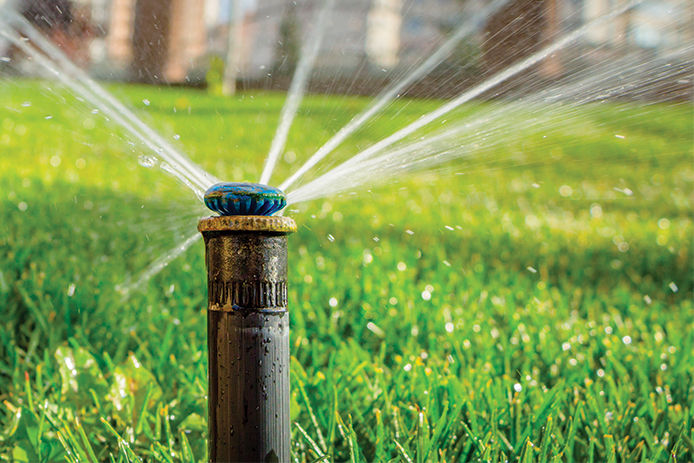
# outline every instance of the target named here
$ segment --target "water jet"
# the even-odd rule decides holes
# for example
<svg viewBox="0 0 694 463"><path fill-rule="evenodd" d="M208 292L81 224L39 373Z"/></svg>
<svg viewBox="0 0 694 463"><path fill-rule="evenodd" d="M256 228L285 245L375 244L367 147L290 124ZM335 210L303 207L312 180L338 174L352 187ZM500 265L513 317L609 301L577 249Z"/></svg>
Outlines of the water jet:
<svg viewBox="0 0 694 463"><path fill-rule="evenodd" d="M332 127L328 121L338 110L346 113L335 118L336 123L344 116L347 125L340 129L286 180L277 179L279 187L288 193L286 201L283 193L259 184L221 184L210 187L216 180L171 147L167 137L149 135L150 131L86 77L71 68L58 51L38 39L26 41L30 34L15 31L16 26L0 30L20 50L45 68L54 80L70 88L84 114L76 112L78 118L58 127L60 140L70 133L80 133L80 114L92 120L93 110L121 126L128 144L123 153L144 154L140 164L143 167L160 167L166 175L174 175L213 210L215 217L203 219L195 232L192 223L198 222L200 201L190 211L192 223L184 224L194 234L154 263L143 275L132 278L141 285L203 235L207 250L210 459L213 461L284 461L289 458L287 236L295 229L295 224L286 218L273 216L288 202L295 204L351 189L356 198L359 189L364 191L377 183L392 179L400 181L404 173L435 169L443 174L454 174L449 161L464 162L464 168L455 167L456 173L470 176L488 170L574 161L590 161L599 176L594 182L587 181L576 189L576 182L569 175L573 169L557 169L556 176L546 175L546 170L531 171L522 175L481 179L479 189L471 190L470 198L454 197L455 188L446 188L437 207L460 204L440 214L432 213L431 218L449 217L462 220L461 225L471 225L463 234L477 244L468 247L453 234L464 227L446 225L443 232L430 227L441 227L436 220L425 223L427 216L417 217L389 224L397 232L397 226L421 223L424 232L432 231L432 234L416 232L417 241L409 241L414 231L405 229L406 234L386 233L385 237L373 237L380 245L374 245L364 235L363 266L354 256L361 256L362 249L352 247L349 239L323 248L329 265L342 259L353 261L352 272L345 272L344 267L323 267L323 253L308 251L302 264L307 291L314 309L325 300L325 317L306 322L306 343L312 351L302 352L303 343L295 343L293 350L302 364L307 364L307 382L303 375L296 375L299 407L304 407L297 419L298 436L310 445L295 445L296 460L313 461L337 456L338 459L347 457L347 449L354 460L381 461L399 456L408 461L433 459L432 454L451 460L485 459L485 454L509 454L509 458L521 458L531 441L554 456L568 455L568 459L582 459L596 451L598 459L607 458L600 449L614 450L613 441L604 446L592 446L590 424L604 417L581 414L575 422L554 419L574 412L563 407L566 402L562 396L574 397L577 382L583 383L587 375L595 388L585 388L577 406L585 399L591 399L590 393L601 391L601 381L610 380L611 372L620 371L618 363L615 370L611 360L602 358L600 352L585 352L586 363L576 364L582 359L576 336L597 341L585 344L601 346L603 340L623 347L614 350L639 360L636 344L652 351L652 332L645 331L636 336L632 330L620 343L619 305L624 301L625 287L636 290L629 296L629 307L656 304L642 312L645 317L658 307L658 296L664 301L673 301L678 290L680 298L692 286L673 281L680 275L686 282L686 265L682 264L682 253L689 252L683 235L691 224L682 217L686 205L687 162L666 162L668 155L690 152L682 133L690 138L689 132L678 128L686 125L677 121L682 117L669 120L667 113L653 110L651 119L666 117L668 119L653 128L667 136L648 136L651 124L644 120L626 123L629 117L647 115L648 98L621 118L615 116L622 108L598 111L591 103L603 103L612 95L622 98L626 88L643 98L643 88L649 89L648 94L653 94L652 85L664 76L673 81L673 64L691 54L690 44L667 57L634 56L628 52L623 58L597 60L582 56L590 48L578 39L583 33L573 33L570 29L558 31L557 40L542 45L548 47L528 61L503 63L485 79L475 77L463 85L455 74L442 76L451 86L452 104L443 101L439 110L432 103L398 100L405 95L413 95L406 91L454 50L467 36L476 41L477 23L481 26L494 9L511 2L494 1L475 17L479 19L463 24L439 50L432 50L432 54L411 72L405 71L370 104L349 120L351 106L331 108L311 100L298 116L326 117L317 125L326 131ZM84 407L84 400L70 404L59 387L35 388L40 394L42 390L56 391L31 401L32 386L27 375L24 400L19 396L9 410L24 413L21 423L31 423L33 404L27 409L27 404L46 403L44 414L48 420L54 412L75 416L74 424L59 422L69 437L69 425L80 431L83 422L91 442L67 439L63 442L68 458L90 459L76 456L82 447L94 444L99 455L115 452L115 444L122 453L117 458L135 459L134 452L142 451L150 458L154 450L165 451L161 443L167 443L173 459L176 444L180 443L182 460L202 459L203 452L196 444L208 444L198 434L204 389L197 386L206 373L197 356L202 341L199 316L190 311L189 299L179 299L179 295L191 289L172 285L167 293L171 306L179 312L159 311L143 318L146 323L119 323L142 318L136 298L131 306L136 311L124 318L119 312L114 318L111 312L100 308L110 305L105 293L97 297L107 304L85 304L89 299L70 299L88 292L82 267L62 266L54 275L67 274L66 288L57 286L44 292L23 291L26 262L32 273L34 243L13 238L32 234L20 231L42 228L42 223L32 224L30 214L19 214L34 209L29 195L17 203L8 203L17 223L27 222L28 226L11 230L11 239L0 236L0 244L13 248L3 256L0 298L10 301L8 314L17 314L14 326L10 324L8 339L14 340L12 332L23 333L42 322L49 339L69 343L76 327L81 330L81 339L95 339L98 344L103 343L95 334L114 334L119 344L106 346L106 354L128 351L138 341L136 350L159 362L150 362L157 376L146 376L144 381L136 371L127 378L131 382L154 382L152 377L167 384L171 373L176 373L171 389L159 398L154 395L138 396L135 393L144 392L144 386L135 392L120 388L131 404L143 404L139 416L127 409L120 414L125 417L114 424L114 440L106 441L101 433L115 415L110 400L95 400L95 407ZM292 140L286 144L292 121L309 80L294 78L260 182L269 184L276 159L293 164L293 152L306 152L313 148L312 140ZM581 292L585 283L589 293L592 282L616 277L614 299L597 300L600 306L617 308L597 318L596 311L581 302L579 319L567 326L561 311L558 318L541 312L537 317L533 307L557 302L559 307L570 307L574 281ZM509 433L507 421L493 423L493 416L511 416L518 426L537 429L533 424L544 419L533 414L540 402L533 402L566 373L568 387L549 392L559 399L552 409L547 424L554 422L559 434L567 430L567 425L585 438L576 440L579 444L563 443L561 439L545 439L551 433ZM247 114L260 114L273 106L271 97L265 107L252 102L254 97L229 101L230 107L244 111L212 111L201 121L210 122L213 116L238 118L239 125L253 124L254 139L259 144L270 137L258 130L263 126ZM566 80L549 84L524 77L525 71L541 64L543 59L551 59L555 54L544 52L563 50L565 63L573 63L571 74ZM213 129L213 123L201 130L190 121L180 122L191 127L189 134L201 136L187 140L187 143L201 143L196 152L216 153L220 141L229 142L227 125L234 126L231 120ZM640 195L653 211L644 215L643 227L621 225L634 221L629 216L641 218L640 211L628 211L629 206L609 208L626 210L630 215L613 214L606 207L604 219L601 204L613 205L616 192L629 191L632 200ZM47 161L53 169L61 164L69 176L75 175L61 151L83 152L73 139L65 148L51 139L43 152L38 148L37 172L41 173L40 162ZM661 364L645 361L644 374L636 377L657 378L657 384L679 384L682 368L672 368L670 361ZM19 153L34 145L16 145L15 141L21 134L18 123L40 118L38 107L35 113L28 111L18 122L2 127L3 152ZM676 453L680 441L649 450L640 444L663 430L643 428L620 453L622 459L641 448L645 451ZM132 246L118 248L109 244L112 238L119 238L124 230L112 230L96 242L93 248L85 247L85 257L93 254L92 249L114 252L96 257L109 258L118 251L120 258L135 253ZM484 402L491 407L477 413L477 418L448 400L449 397L464 397L469 390L480 391ZM447 268L465 265L472 256L478 279L465 277L465 287L450 285L451 291L441 290L432 301L432 289L461 280ZM478 451L473 434L476 428L468 429L466 422L478 420L483 434L486 425L499 426L499 434L491 437L494 443L502 443ZM70 386L70 396L77 377L73 362L59 362L57 367L46 370L52 371L56 383ZM6 121L22 116L26 102L38 106L32 95L21 98L8 89L6 109L12 112ZM4 340L0 348L18 355L9 356L6 369L15 373L10 377L21 379L21 363L13 362L14 358L23 359L23 352ZM497 91L495 88L524 81L527 85L518 95L509 95L506 89L498 88L497 101L471 102ZM663 348L673 348L682 339L676 330L657 332L656 342L667 341ZM640 157L649 163L648 177L630 176L631 165ZM378 125L377 118L388 115L387 109L392 102L394 128L405 127L393 133L379 133L380 128L391 130L391 123ZM675 305L673 318L659 320L659 325L666 327L683 319L679 314L687 308L686 301ZM512 259L500 258L502 265L489 266L486 261L498 262L495 247L515 247L518 252L511 252ZM566 249L572 249L571 240L576 237L588 237L584 256L579 251L570 253L567 260ZM47 313L35 309L30 313L31 303L43 301L46 295L53 296L57 310L47 305ZM335 285L324 280L316 292L310 285L314 282L313 275L336 273ZM652 260L643 256L654 256L662 265L664 281L656 278L651 285ZM182 214L160 214L166 226L184 226ZM352 144L333 154L335 164L325 164L321 170L311 171L344 141ZM128 181L136 197L154 201L143 189L144 182ZM351 212L364 214L365 209L359 205L333 212L333 218L350 216ZM218 159L215 166L234 163L235 171L241 176L244 159ZM514 322L496 328L493 315L500 314L504 317L513 310ZM548 342L533 350L534 333L549 330ZM435 304L440 296L448 306L441 314L438 310L421 310L426 304ZM490 338L511 339L503 354L493 353L499 346ZM68 238L81 235L80 223L73 223L64 235ZM683 403L684 412L675 414L674 421L686 420L686 402L674 393L674 401ZM647 150L658 146L674 147L656 158ZM107 185L120 169L105 169L110 175L94 180ZM47 321L66 319L63 340L58 322L55 332ZM647 392L657 385L650 381L638 384L632 389ZM177 283L191 280L186 273L195 272L194 266L186 265ZM618 162L597 165L604 155L595 153L603 150ZM62 252L62 242L49 235L45 242ZM78 319L72 309L75 305L94 308L94 313L84 310ZM409 255L412 249L421 263L403 257L399 263L397 253ZM515 401L524 407L504 408L511 393ZM608 396L604 400L614 410L621 399ZM313 126L296 127L302 134L316 134ZM504 214L504 227L498 227L492 214ZM477 301L480 310L466 310L465 301ZM175 337L187 332L194 340L186 344ZM654 204L660 194L678 201L660 201L666 208ZM685 166L672 176L663 166ZM547 220L535 215L534 205L547 212ZM409 281L428 283L420 298L419 289ZM418 179L410 193L413 196L419 193L416 188L429 179ZM628 436L630 430L616 429L615 439ZM350 306L374 308L364 316L361 310L349 310ZM618 268L630 268L630 274L620 280ZM257 153L259 145L245 151L239 139L239 152ZM580 149L584 137L588 150L572 149L568 144L575 143ZM506 288L503 283L520 279L524 283ZM334 242L328 223L322 235ZM392 204L405 204L405 201L384 201L383 211ZM171 99L173 113L185 106ZM159 439L162 421L169 438ZM11 280L6 285L4 275L18 275L16 283ZM58 252L54 256L73 259L79 256ZM504 366L491 372L485 366L491 363ZM52 84L49 80L37 89L47 92ZM303 320L293 326L296 338L298 329L304 330ZM9 186L22 185L22 176L9 182ZM388 222L376 216L370 227ZM37 278L36 290L43 290L43 277ZM556 364L546 362L547 356L555 352ZM156 105L160 110L168 109L164 98ZM638 319L629 321L624 327L640 326ZM134 100L142 100L141 89L131 95ZM126 218L143 218L137 209ZM544 356L526 356L530 350L544 353ZM3 442L18 442L22 432ZM310 344L310 335L327 333L330 337L314 337ZM160 339L158 343L139 342L139 339ZM682 85L689 85L689 74L682 76ZM417 112L398 116L406 107ZM421 435L423 439L406 439L407 434ZM649 399L632 394L629 398L635 401ZM352 158L339 158L350 154L349 150L359 150ZM187 374L191 371L191 358L197 367L195 374ZM86 152L103 151L88 144ZM139 237L151 229L136 228ZM644 228L644 240L633 229ZM330 341L342 335L348 343ZM98 284L111 280L97 277L93 281ZM517 270L526 268L529 273L522 277ZM531 151L544 152L539 158L534 158ZM8 158L4 166L12 166L16 161ZM652 239L657 234L657 245L668 252L661 252ZM133 268L127 261L122 270L129 271ZM432 245L432 251L421 252L424 246ZM114 150L104 142L104 153ZM323 315L321 311L312 310L310 316ZM316 430L309 429L304 423L311 421ZM60 206L58 194L50 200ZM473 112L462 107L472 102ZM423 197L424 208L433 202ZM106 381L121 374L106 374ZM498 293L492 298L486 297L490 290ZM10 200L14 199L15 191L7 191ZM151 227L161 235L160 224ZM431 394L433 385L442 393ZM382 356L372 354L380 346ZM207 109L192 104L194 114L198 109ZM497 355L508 361L494 362ZM147 255L158 250L148 246ZM562 370L567 363L576 369ZM50 105L50 118L57 114ZM517 58L525 61L525 50ZM654 172L662 180L652 181ZM521 302L527 292L528 305ZM520 329L528 322L528 333ZM375 255L384 257L372 264ZM195 449L189 452L188 438ZM314 215L322 221L327 214ZM527 236L515 231L525 228ZM327 44L336 41L329 34ZM165 278L175 278L177 274L169 273ZM662 351L671 358L674 351ZM50 356L44 355L44 363L50 362ZM345 22L341 9L338 20ZM104 220L115 227L119 222ZM675 148L671 139L680 139ZM395 436L397 439L383 439L382 436ZM20 22L18 27L32 31ZM312 48L320 41L310 40ZM47 125L36 125L36 132ZM284 153L285 145L294 150ZM636 283L643 276L644 286ZM627 394L631 385L626 377ZM95 430L86 426L96 422ZM363 231L370 232L366 221ZM84 141L98 139L90 135ZM54 177L50 170L46 181ZM666 291L656 288L660 282ZM506 303L518 299L521 304ZM518 215L506 214L505 208ZM128 417L138 417L136 424ZM423 114L419 123L414 117ZM522 151L514 148L526 144ZM463 350L474 346L466 355ZM189 364L181 363L181 359L188 359ZM671 176L674 181L662 183ZM57 373L68 373L57 379ZM13 385L10 391L22 389ZM533 322L542 329L534 330ZM49 429L49 434L62 431ZM643 144L644 149L631 148ZM419 209L420 202L411 203ZM565 206L568 213L560 215ZM483 318L491 317L489 325ZM591 370L600 368L595 376ZM308 435L315 432L317 440ZM530 194L536 188L540 194ZM449 376L460 381L448 381ZM577 274L587 277L574 279ZM149 426L158 432L149 432ZM404 363L416 358L417 362ZM593 171L580 172L592 175ZM356 132L361 127L365 133ZM6 79L13 86L14 80ZM82 167L87 163L80 159Z"/></svg>
<svg viewBox="0 0 694 463"><path fill-rule="evenodd" d="M287 306L287 235L297 230L292 218L270 215L286 205L284 194L278 189L259 184L237 183L220 183L208 189L205 195L205 203L210 209L223 215L201 219L198 228L205 241L208 288L208 330L209 388L208 397L209 461L290 461L289 371L289 317Z"/></svg>

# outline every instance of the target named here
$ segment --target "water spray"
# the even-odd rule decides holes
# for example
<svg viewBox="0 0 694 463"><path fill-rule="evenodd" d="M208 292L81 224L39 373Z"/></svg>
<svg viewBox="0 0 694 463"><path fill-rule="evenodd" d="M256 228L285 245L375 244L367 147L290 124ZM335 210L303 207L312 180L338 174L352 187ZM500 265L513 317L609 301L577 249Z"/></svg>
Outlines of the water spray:
<svg viewBox="0 0 694 463"><path fill-rule="evenodd" d="M208 326L209 390L208 395L209 461L240 461L284 462L290 460L289 369L289 317L287 309L287 235L297 230L292 218L271 215L287 205L283 191L265 185L245 183L219 183L207 190L204 197L207 207L222 215L201 219L198 226L205 242L208 285Z"/></svg>

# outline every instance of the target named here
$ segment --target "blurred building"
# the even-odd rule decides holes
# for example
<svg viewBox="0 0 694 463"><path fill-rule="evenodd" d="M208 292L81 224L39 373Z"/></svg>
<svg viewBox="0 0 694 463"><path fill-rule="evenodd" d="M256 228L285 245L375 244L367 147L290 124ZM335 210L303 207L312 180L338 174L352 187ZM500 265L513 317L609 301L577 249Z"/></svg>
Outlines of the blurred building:
<svg viewBox="0 0 694 463"><path fill-rule="evenodd" d="M184 82L189 71L206 52L207 36L204 18L205 2L186 0L111 0L110 15L106 37L106 56L108 64L116 69L127 70L133 80L148 82Z"/></svg>
<svg viewBox="0 0 694 463"><path fill-rule="evenodd" d="M410 67L435 49L455 25L464 2L459 0L337 0L328 15L322 46L315 63L314 78L332 79L336 76L372 76L376 80L392 69ZM292 8L292 3L273 0L247 0L244 9L240 78L252 80L262 79L285 68L291 69L290 61L297 58L286 50L296 48L309 39L316 26L315 21L324 0L306 0L297 2L297 8ZM218 24L210 29L209 52L221 56L226 48L227 22ZM291 38L282 33L290 28L299 32ZM286 44L287 39L297 42L293 47ZM223 6L231 0L221 0ZM221 7L223 18L225 6Z"/></svg>
<svg viewBox="0 0 694 463"><path fill-rule="evenodd" d="M103 77L157 83L198 83L204 80L211 57L226 58L230 28L238 28L239 49L235 56L238 63L238 79L265 86L270 78L280 86L286 86L298 58L301 45L311 37L318 11L326 0L98 0L15 0L20 3L46 5L56 2L70 4L73 18L70 34L56 33L55 38L74 60ZM490 2L486 0L335 0L312 76L314 81L339 91L359 91L359 82L376 87L393 75L410 68L431 54L464 19ZM578 26L607 13L628 0L510 0L503 10L493 15L479 33L459 46L469 51L455 54L442 69L450 78L455 67L459 73L466 61L475 61L472 73L482 77L505 67L547 44L564 30ZM635 48L658 54L666 53L694 40L694 0L647 0L637 8L591 30L586 37L586 45L613 53ZM562 60L573 58L556 53L535 69L544 78L557 78L563 74ZM340 76L346 82L344 90L339 88ZM459 75L447 80L453 87ZM681 22L673 25L673 16Z"/></svg>
<svg viewBox="0 0 694 463"><path fill-rule="evenodd" d="M376 0L369 12L367 18L367 33L365 42L365 50L367 55L371 58L375 65L390 68L394 67L398 63L401 45L400 38L403 19L401 11L402 7L402 0Z"/></svg>
<svg viewBox="0 0 694 463"><path fill-rule="evenodd" d="M202 77L210 56L225 56L230 28L237 19L242 32L239 77L245 79L261 79L278 70L278 64L287 60L282 54L282 31L289 22L295 22L296 36L292 38L299 45L312 32L316 13L323 0L306 0L295 2L280 0L72 0L72 5L89 11L96 33L90 38L89 61L94 72L104 77L151 82L185 83L189 79ZM359 69L363 71L389 69L416 61L430 51L452 26L462 0L337 0L330 14L322 48L316 63L316 72L349 74ZM242 2L242 18L232 18L233 1Z"/></svg>
<svg viewBox="0 0 694 463"><path fill-rule="evenodd" d="M658 53L666 53L694 40L694 2L687 0L650 0L643 3L629 12L588 31L586 38L589 42L597 46L607 46L624 49L637 48L648 50ZM584 0L583 11L583 18L586 22L597 18L607 13L615 7L627 5L628 0Z"/></svg>

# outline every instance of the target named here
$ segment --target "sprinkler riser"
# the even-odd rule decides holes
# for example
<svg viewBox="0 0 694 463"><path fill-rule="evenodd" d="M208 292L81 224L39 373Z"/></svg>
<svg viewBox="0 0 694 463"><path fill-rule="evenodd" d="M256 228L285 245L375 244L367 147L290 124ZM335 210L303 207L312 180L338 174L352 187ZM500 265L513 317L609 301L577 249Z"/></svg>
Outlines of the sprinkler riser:
<svg viewBox="0 0 694 463"><path fill-rule="evenodd" d="M287 235L295 226L292 220L285 217L258 217L237 216L203 219L199 226L205 241L208 284L208 331L209 391L208 395L209 461L290 461L289 377L289 315L287 309Z"/></svg>

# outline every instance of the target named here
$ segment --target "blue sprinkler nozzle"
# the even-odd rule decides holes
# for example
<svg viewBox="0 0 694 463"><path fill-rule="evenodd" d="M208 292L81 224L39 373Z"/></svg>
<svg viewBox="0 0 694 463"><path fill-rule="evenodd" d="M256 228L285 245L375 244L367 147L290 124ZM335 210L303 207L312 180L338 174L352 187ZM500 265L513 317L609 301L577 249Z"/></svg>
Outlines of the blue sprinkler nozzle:
<svg viewBox="0 0 694 463"><path fill-rule="evenodd" d="M225 182L213 185L204 193L204 203L211 210L224 216L241 215L256 215L269 216L280 210L286 206L286 196L282 191L276 188L261 184L232 182Z"/></svg>

